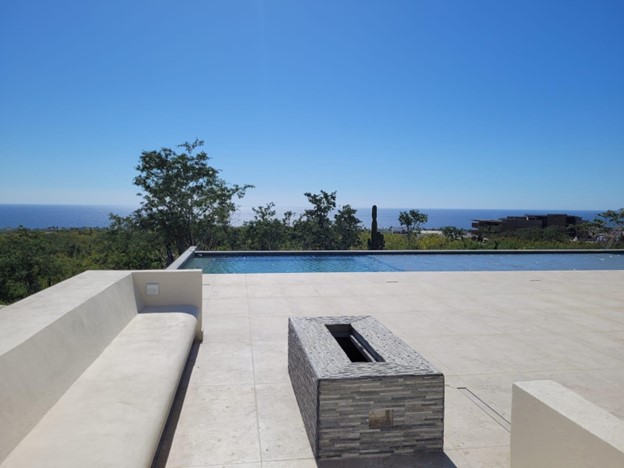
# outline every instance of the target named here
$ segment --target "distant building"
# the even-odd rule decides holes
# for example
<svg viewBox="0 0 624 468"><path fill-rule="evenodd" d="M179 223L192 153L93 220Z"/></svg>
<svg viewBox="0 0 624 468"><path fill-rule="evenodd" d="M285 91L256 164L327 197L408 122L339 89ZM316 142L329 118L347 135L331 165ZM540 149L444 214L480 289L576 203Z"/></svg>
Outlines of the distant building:
<svg viewBox="0 0 624 468"><path fill-rule="evenodd" d="M472 227L474 233L485 233L509 231L518 229L533 228L564 227L580 225L583 221L581 217L564 214L557 214L535 215L527 214L523 216L509 216L505 218L500 218L496 220L473 220Z"/></svg>

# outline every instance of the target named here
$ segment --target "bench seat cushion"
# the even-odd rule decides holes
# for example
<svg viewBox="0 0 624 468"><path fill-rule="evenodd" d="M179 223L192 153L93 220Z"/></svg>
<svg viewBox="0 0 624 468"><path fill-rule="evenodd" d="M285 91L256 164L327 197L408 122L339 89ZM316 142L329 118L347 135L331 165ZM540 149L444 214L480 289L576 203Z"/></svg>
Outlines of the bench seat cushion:
<svg viewBox="0 0 624 468"><path fill-rule="evenodd" d="M82 468L91 466L104 467L150 467L165 424L195 335L196 325L196 310L191 307L178 307L174 313L169 309L148 309L135 317L130 322L11 453L1 467L47 467Z"/></svg>

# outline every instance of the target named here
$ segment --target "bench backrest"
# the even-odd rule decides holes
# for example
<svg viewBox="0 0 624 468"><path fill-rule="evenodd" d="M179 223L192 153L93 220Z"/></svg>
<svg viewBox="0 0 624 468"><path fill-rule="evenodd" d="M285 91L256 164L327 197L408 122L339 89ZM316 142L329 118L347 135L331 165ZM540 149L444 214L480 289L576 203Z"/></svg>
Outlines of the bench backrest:
<svg viewBox="0 0 624 468"><path fill-rule="evenodd" d="M137 308L131 272L104 272L86 272L3 309L0 315L0 460L4 459L12 449L37 423L41 418L137 313Z"/></svg>
<svg viewBox="0 0 624 468"><path fill-rule="evenodd" d="M175 304L194 306L201 313L201 272L196 270L180 271L87 271L32 296L0 310L0 463L38 422L131 320L145 307ZM158 284L158 295L148 295L147 284Z"/></svg>

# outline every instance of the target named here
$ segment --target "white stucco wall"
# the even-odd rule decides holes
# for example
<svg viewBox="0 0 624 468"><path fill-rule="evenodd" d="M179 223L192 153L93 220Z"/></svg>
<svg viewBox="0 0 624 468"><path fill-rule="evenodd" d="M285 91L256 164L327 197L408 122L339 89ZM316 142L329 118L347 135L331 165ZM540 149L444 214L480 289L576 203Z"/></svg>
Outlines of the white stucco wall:
<svg viewBox="0 0 624 468"><path fill-rule="evenodd" d="M202 277L200 270L169 271L87 271L21 301L0 310L0 462L41 419L141 310L159 306L166 312L167 306L177 306L178 311L188 310L193 313L197 339L201 339ZM159 294L152 297L146 294L146 283L158 284Z"/></svg>
<svg viewBox="0 0 624 468"><path fill-rule="evenodd" d="M512 394L511 457L511 468L554 468L558 467L575 468L597 467L606 468L624 468L624 422L605 410L586 400L574 392L553 381L518 382L513 385Z"/></svg>

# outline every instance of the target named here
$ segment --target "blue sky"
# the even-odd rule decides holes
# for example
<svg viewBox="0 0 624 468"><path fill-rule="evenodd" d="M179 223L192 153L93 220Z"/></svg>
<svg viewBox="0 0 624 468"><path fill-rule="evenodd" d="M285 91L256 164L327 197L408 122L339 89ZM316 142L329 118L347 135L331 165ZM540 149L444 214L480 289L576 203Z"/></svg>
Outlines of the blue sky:
<svg viewBox="0 0 624 468"><path fill-rule="evenodd" d="M225 181L256 186L241 203L253 207L273 201L280 207L305 205L304 191L337 190L339 205L430 208L604 209L624 207L624 1L463 1L243 1L109 1L105 2L6 0L0 4L0 203L139 204L132 178L141 152L200 138Z"/></svg>

